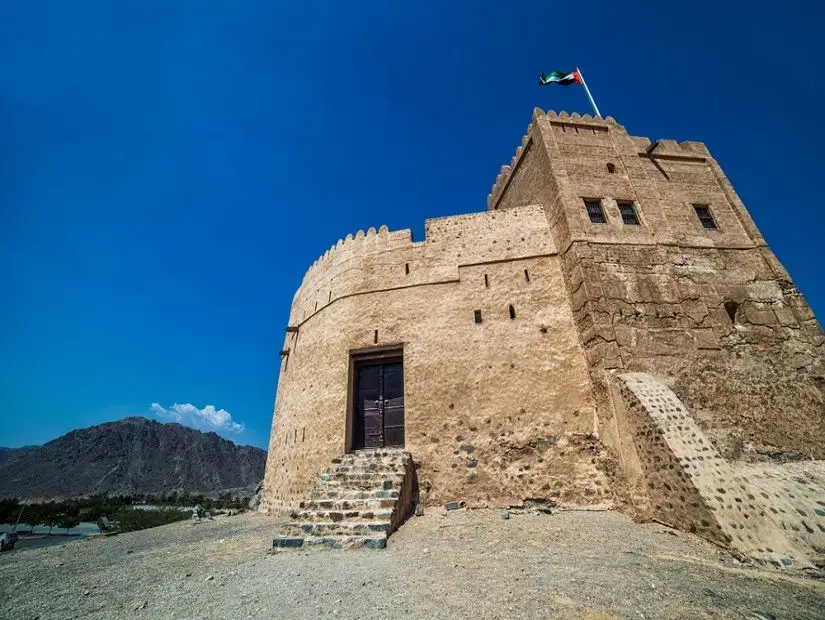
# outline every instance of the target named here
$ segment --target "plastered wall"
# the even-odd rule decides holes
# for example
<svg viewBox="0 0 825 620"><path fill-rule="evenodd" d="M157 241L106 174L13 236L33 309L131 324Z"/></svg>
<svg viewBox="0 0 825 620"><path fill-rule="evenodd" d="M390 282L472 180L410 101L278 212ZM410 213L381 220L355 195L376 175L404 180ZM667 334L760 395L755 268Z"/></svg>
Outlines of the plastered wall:
<svg viewBox="0 0 825 620"><path fill-rule="evenodd" d="M569 305L560 263L541 207L528 206L501 212L427 220L427 239L412 243L407 233L378 232L359 235L336 246L310 269L294 301L284 349L265 484L263 509L272 511L291 507L303 498L313 477L345 450L349 351L384 345L403 345L405 383L406 447L420 463L418 478L423 501L432 504L459 498L471 505L498 505L528 497L551 497L566 505L592 505L610 501L604 454L593 434L596 422L589 376ZM475 323L475 310L481 311L481 323Z"/></svg>

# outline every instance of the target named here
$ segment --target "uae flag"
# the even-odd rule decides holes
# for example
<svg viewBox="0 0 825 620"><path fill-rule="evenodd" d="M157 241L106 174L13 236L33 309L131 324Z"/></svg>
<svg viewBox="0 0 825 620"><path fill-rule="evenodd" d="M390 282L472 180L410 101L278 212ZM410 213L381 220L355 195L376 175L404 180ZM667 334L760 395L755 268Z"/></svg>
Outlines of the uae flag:
<svg viewBox="0 0 825 620"><path fill-rule="evenodd" d="M539 79L540 85L558 84L559 85L566 86L572 84L581 84L582 80L581 76L577 69L571 72L554 71L548 74L542 72Z"/></svg>

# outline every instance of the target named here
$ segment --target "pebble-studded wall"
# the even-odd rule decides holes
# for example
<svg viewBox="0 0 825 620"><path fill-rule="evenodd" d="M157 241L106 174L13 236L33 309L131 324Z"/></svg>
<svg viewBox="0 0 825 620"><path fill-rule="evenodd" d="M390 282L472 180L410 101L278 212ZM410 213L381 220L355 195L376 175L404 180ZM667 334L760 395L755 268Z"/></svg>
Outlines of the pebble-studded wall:
<svg viewBox="0 0 825 620"><path fill-rule="evenodd" d="M779 565L807 565L825 560L825 462L809 461L803 467L771 464L733 466L720 456L678 397L662 382L645 373L628 373L617 376L633 447L646 475L651 517L684 530L696 533L721 545L735 549L761 562L769 562Z"/></svg>

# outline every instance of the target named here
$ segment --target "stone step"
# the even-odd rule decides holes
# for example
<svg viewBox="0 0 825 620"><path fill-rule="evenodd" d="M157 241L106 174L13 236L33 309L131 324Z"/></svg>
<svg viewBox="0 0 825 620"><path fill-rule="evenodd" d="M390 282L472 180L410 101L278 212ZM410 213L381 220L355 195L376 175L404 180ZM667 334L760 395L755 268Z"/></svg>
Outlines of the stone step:
<svg viewBox="0 0 825 620"><path fill-rule="evenodd" d="M346 465L340 465L323 472L321 476L351 475L403 475L406 470L406 466L402 464L397 466L387 466L383 465L373 467L357 465L350 466Z"/></svg>
<svg viewBox="0 0 825 620"><path fill-rule="evenodd" d="M392 517L393 510L391 509L369 510L343 510L339 511L335 510L293 510L290 514L290 518L295 521L324 522L356 522L389 521Z"/></svg>
<svg viewBox="0 0 825 620"><path fill-rule="evenodd" d="M309 521L294 521L286 523L280 530L280 535L291 537L307 537L314 536L318 537L337 536L371 536L382 535L386 537L391 528L391 523L387 521L342 521L338 522L330 521L313 522Z"/></svg>
<svg viewBox="0 0 825 620"><path fill-rule="evenodd" d="M273 549L305 548L310 549L355 549L359 548L372 549L382 549L386 547L387 537L382 535L368 536L342 536L324 536L320 537L314 536L299 537L277 536L273 541Z"/></svg>
<svg viewBox="0 0 825 620"><path fill-rule="evenodd" d="M362 452L350 453L332 460L333 464L348 464L356 462L361 463L385 461L403 462L407 457L403 451L398 452L390 451L366 451Z"/></svg>
<svg viewBox="0 0 825 620"><path fill-rule="evenodd" d="M317 479L313 488L360 490L399 490L403 482L403 478L393 478L375 477L377 478L363 479L356 478L352 479Z"/></svg>
<svg viewBox="0 0 825 620"><path fill-rule="evenodd" d="M336 499L310 499L300 502L299 508L303 510L333 511L337 512L357 510L362 511L367 511L371 510L376 511L387 508L392 509L396 503L396 499L392 498L347 499Z"/></svg>
<svg viewBox="0 0 825 620"><path fill-rule="evenodd" d="M327 487L317 486L309 490L308 498L312 500L334 499L343 500L368 499L395 499L399 497L399 490L375 490L349 489L345 487Z"/></svg>
<svg viewBox="0 0 825 620"><path fill-rule="evenodd" d="M343 456L365 457L376 456L397 456L405 454L405 449L400 447L391 447L387 448L368 448L352 451Z"/></svg>
<svg viewBox="0 0 825 620"><path fill-rule="evenodd" d="M338 465L324 473L331 474L335 474L346 473L350 474L391 473L401 475L405 472L406 467L406 463L392 463L388 464L371 463L367 464Z"/></svg>
<svg viewBox="0 0 825 620"><path fill-rule="evenodd" d="M406 476L410 475L410 456L401 449L380 449L348 454L332 460L332 467L317 477L305 500L290 513L291 521L283 525L273 543L273 549L306 548L384 548L390 532L399 525L396 513L401 494L405 489ZM408 501L403 510L409 511Z"/></svg>
<svg viewBox="0 0 825 620"><path fill-rule="evenodd" d="M379 480L387 478L399 481L403 480L404 475L404 471L381 470L379 471L355 471L329 472L319 475L317 479L324 480Z"/></svg>

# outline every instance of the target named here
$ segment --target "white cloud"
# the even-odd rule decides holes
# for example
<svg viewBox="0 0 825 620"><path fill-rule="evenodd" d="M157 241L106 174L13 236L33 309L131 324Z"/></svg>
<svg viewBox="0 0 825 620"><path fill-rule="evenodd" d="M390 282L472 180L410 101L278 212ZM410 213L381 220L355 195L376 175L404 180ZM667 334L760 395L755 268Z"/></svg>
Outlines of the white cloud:
<svg viewBox="0 0 825 620"><path fill-rule="evenodd" d="M212 405L208 405L201 409L190 403L181 404L175 403L170 408L166 408L157 403L151 403L150 410L159 418L172 421L201 430L212 431L223 431L233 433L238 433L244 431L244 425L233 420L230 413L224 409L217 409Z"/></svg>

